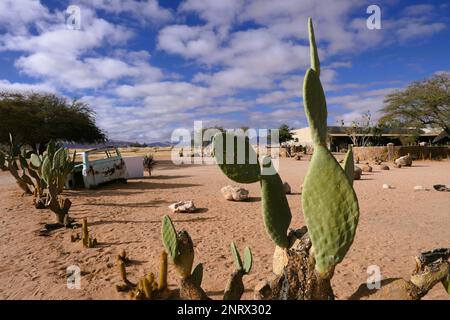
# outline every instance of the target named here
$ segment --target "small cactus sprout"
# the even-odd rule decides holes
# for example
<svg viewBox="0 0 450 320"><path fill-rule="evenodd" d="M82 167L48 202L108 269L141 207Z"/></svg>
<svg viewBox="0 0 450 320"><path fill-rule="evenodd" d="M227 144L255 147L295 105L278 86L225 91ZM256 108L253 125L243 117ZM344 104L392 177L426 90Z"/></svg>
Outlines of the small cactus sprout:
<svg viewBox="0 0 450 320"><path fill-rule="evenodd" d="M145 298L149 300L152 300L154 296L153 293L153 282L150 282L149 279L144 278L141 280L142 286L142 288L145 295Z"/></svg>
<svg viewBox="0 0 450 320"><path fill-rule="evenodd" d="M242 271L245 273L243 274L247 274L251 271L252 265L252 255L251 251L249 247L245 247L244 252L244 261L242 261L241 257L237 248L234 242L232 242L230 248L231 246L231 250L235 264L237 270Z"/></svg>
<svg viewBox="0 0 450 320"><path fill-rule="evenodd" d="M244 292L244 285L242 280L243 276L247 274L251 271L252 265L252 256L250 248L246 247L244 250L244 259L243 263L234 241L231 244L231 250L235 263L236 269L231 275L224 293L223 300L239 300Z"/></svg>
<svg viewBox="0 0 450 320"><path fill-rule="evenodd" d="M89 232L86 218L84 218L82 222L82 235L81 237L83 246L86 248L92 248L96 246L97 245L97 241L96 238L92 238L89 234Z"/></svg>
<svg viewBox="0 0 450 320"><path fill-rule="evenodd" d="M163 250L161 253L160 258L160 265L159 280L159 284L158 289L161 291L165 290L167 287L167 282L168 262L167 255L166 251Z"/></svg>
<svg viewBox="0 0 450 320"><path fill-rule="evenodd" d="M233 257L235 265L237 270L243 270L243 266L241 258L237 248L234 242L232 242L231 245L231 250Z"/></svg>
<svg viewBox="0 0 450 320"><path fill-rule="evenodd" d="M199 262L192 272L191 277L192 281L197 287L201 287L201 285L203 277L203 264Z"/></svg>
<svg viewBox="0 0 450 320"><path fill-rule="evenodd" d="M169 216L163 216L162 233L162 237L164 246L173 263L183 279L188 278L191 274L192 266L194 258L194 252L192 240L187 232L183 230L177 233L175 228Z"/></svg>
<svg viewBox="0 0 450 320"><path fill-rule="evenodd" d="M327 110L325 97L319 76L320 63L317 54L317 48L315 42L311 18L309 24L309 36L311 45L312 67L307 70L303 85L304 106L314 144L314 151L308 171L303 184L302 201L303 210L314 250L315 268L321 278L331 278L336 264L342 261L353 241L359 216L359 209L356 195L346 173L332 155L326 146L327 130Z"/></svg>
<svg viewBox="0 0 450 320"><path fill-rule="evenodd" d="M122 251L118 254L116 259L118 260L116 261L122 261L126 266L129 262L130 264L130 259L129 259L125 250L123 248Z"/></svg>
<svg viewBox="0 0 450 320"><path fill-rule="evenodd" d="M121 279L123 283L121 284L116 285L116 290L119 292L128 291L134 288L136 285L130 282L127 277L125 262L118 260L117 263Z"/></svg>

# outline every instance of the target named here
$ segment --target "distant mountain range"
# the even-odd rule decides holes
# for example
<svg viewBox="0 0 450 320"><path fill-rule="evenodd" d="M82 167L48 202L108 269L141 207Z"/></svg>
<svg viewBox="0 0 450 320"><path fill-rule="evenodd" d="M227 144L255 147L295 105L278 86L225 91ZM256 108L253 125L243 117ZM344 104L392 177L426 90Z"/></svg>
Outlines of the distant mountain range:
<svg viewBox="0 0 450 320"><path fill-rule="evenodd" d="M92 144L67 143L64 144L66 147L74 149L84 149L99 148L108 146L123 147L145 147L143 146L150 147L169 147L175 145L172 143L167 141L163 142L143 143L115 140L111 140L104 143Z"/></svg>

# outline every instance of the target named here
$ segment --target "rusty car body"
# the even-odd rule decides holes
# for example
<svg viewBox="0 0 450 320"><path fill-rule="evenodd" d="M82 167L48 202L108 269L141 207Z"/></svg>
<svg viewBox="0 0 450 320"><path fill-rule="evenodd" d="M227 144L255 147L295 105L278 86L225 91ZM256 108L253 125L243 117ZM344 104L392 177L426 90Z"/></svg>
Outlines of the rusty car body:
<svg viewBox="0 0 450 320"><path fill-rule="evenodd" d="M116 181L127 182L127 168L118 148L111 146L107 147L91 149L83 152L77 153L77 162L73 171L69 176L67 180L66 187L71 189L78 188L96 188L108 182Z"/></svg>

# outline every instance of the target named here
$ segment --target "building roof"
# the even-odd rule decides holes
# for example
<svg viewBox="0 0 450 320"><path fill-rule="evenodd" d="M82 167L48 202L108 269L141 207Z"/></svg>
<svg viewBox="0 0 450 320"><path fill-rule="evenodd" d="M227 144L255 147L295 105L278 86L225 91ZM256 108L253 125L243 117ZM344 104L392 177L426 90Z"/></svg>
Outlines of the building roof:
<svg viewBox="0 0 450 320"><path fill-rule="evenodd" d="M417 133L417 128L407 128L401 127L399 128L383 128L381 135L384 136L391 136L395 137L404 136L409 136ZM349 126L328 126L328 131L329 135L334 136L348 136L348 131L353 129ZM428 136L433 137L437 136L441 133L442 129L419 129L420 136ZM360 127L358 131L355 136L372 135L372 133L365 132ZM294 134L301 130L302 131L308 128L304 128L300 129L292 130Z"/></svg>

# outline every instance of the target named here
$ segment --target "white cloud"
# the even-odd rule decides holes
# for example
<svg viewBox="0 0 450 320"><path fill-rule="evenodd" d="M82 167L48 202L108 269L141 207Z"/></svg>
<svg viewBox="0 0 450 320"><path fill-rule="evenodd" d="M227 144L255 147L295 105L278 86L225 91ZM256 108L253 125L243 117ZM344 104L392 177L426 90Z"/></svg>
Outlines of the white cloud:
<svg viewBox="0 0 450 320"><path fill-rule="evenodd" d="M29 25L33 25L41 21L50 18L50 14L47 8L41 4L39 0L2 0L0 3L0 31L5 28L9 33L18 34L27 34Z"/></svg>
<svg viewBox="0 0 450 320"><path fill-rule="evenodd" d="M86 6L113 14L129 14L138 19L141 23L150 24L159 24L168 22L173 19L173 15L171 11L160 6L157 0L146 0L142 1L136 0L80 0Z"/></svg>
<svg viewBox="0 0 450 320"><path fill-rule="evenodd" d="M70 95L85 94L84 98L97 112L99 125L108 131L112 139L150 141L168 139L173 128L191 125L194 120L204 120L206 125L269 127L277 127L282 123L297 126L305 125L305 120L301 103L303 75L309 64L306 21L308 16L313 16L322 64L321 79L329 102L330 122L340 119L351 120L367 110L377 113L384 97L392 88L381 88L372 83L342 83L338 73L339 68L352 68L351 57L369 49L375 49L395 43L409 42L440 32L446 28L446 21L438 18L436 6L424 5L407 6L395 20L383 14L390 8L387 2L382 8L382 30L369 30L366 26L366 6L370 2L355 0L309 0L259 1L237 0L222 1L210 0L185 0L175 12L160 6L157 0L80 0L82 19L81 30L66 30L64 11L50 10L38 1L28 0L3 0L0 4L0 32L0 52L14 52L14 65L21 74L35 78L30 84L0 80L0 87L15 90L52 91L59 90ZM141 48L141 38L133 38L137 33L157 29L156 53ZM176 55L187 62L180 67L181 71L168 65L171 61L165 54ZM191 14L201 19L197 25L191 25ZM344 89L351 93L335 96ZM162 62L160 68L154 65L153 61ZM143 48L152 48L154 43L148 43ZM396 85L385 81L382 86Z"/></svg>
<svg viewBox="0 0 450 320"><path fill-rule="evenodd" d="M4 80L0 80L0 91L9 91L32 92L37 92L56 93L57 91L53 86L47 83L37 83L29 84L31 83L10 82L9 80L3 79Z"/></svg>

